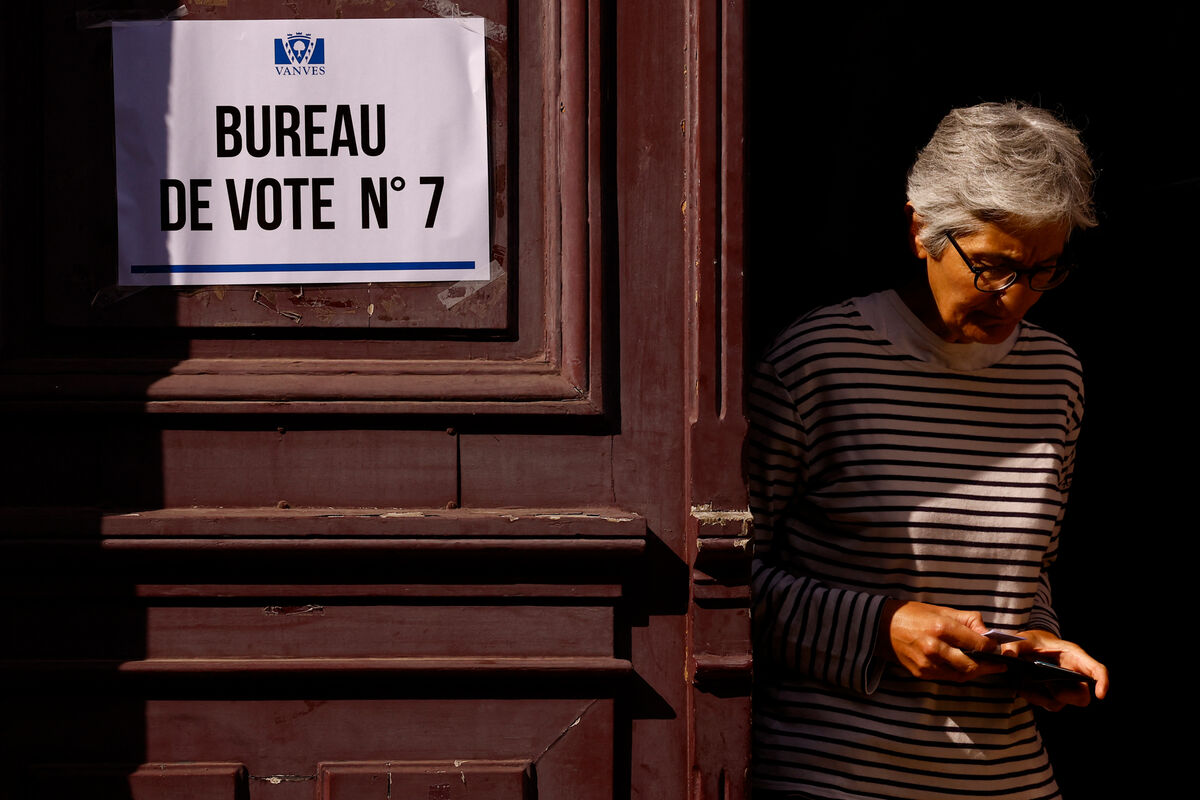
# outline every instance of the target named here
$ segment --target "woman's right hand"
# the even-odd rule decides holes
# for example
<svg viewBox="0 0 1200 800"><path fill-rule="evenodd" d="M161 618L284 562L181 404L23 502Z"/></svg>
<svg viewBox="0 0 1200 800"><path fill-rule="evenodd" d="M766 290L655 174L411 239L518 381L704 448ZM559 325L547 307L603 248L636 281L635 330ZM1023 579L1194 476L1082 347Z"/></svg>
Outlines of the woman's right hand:
<svg viewBox="0 0 1200 800"><path fill-rule="evenodd" d="M982 634L988 630L979 613L912 601L889 599L885 604L879 627L876 646L879 655L904 667L915 677L926 679L965 681L1004 671L1005 665L972 660L966 653L973 651L995 652L997 645Z"/></svg>

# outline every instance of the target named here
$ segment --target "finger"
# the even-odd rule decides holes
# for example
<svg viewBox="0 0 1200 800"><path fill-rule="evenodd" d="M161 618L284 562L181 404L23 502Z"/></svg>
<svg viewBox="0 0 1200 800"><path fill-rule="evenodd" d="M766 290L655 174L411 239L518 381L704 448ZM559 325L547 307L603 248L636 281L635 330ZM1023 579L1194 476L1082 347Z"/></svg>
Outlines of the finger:
<svg viewBox="0 0 1200 800"><path fill-rule="evenodd" d="M1097 699L1103 699L1108 691L1109 679L1106 667L1090 657L1080 663L1074 660L1062 659L1068 662L1069 668L1091 677L1095 683L1093 691Z"/></svg>
<svg viewBox="0 0 1200 800"><path fill-rule="evenodd" d="M1030 686L1018 690L1018 694L1032 704L1050 711L1060 711L1063 707L1063 703L1052 693L1046 690L1042 687L1034 687Z"/></svg>
<svg viewBox="0 0 1200 800"><path fill-rule="evenodd" d="M1008 666L992 661L972 658L970 654L958 648L946 647L944 651L939 654L950 674L948 679L962 681L974 679L993 674L998 674L1006 671Z"/></svg>
<svg viewBox="0 0 1200 800"><path fill-rule="evenodd" d="M955 610L953 616L965 627L977 634L981 636L989 630L988 626L984 623L980 612L970 611Z"/></svg>
<svg viewBox="0 0 1200 800"><path fill-rule="evenodd" d="M1068 681L1057 681L1049 683L1026 684L1017 692L1030 702L1051 711L1058 711L1068 705L1083 707L1089 705L1091 698L1091 693L1087 684L1081 682L1077 683Z"/></svg>
<svg viewBox="0 0 1200 800"><path fill-rule="evenodd" d="M1095 681L1094 694L1099 699L1103 699L1108 691L1109 680L1107 668L1084 651L1076 646L1072 647L1063 651L1059 660L1060 665L1086 675Z"/></svg>
<svg viewBox="0 0 1200 800"><path fill-rule="evenodd" d="M996 643L981 634L981 632L969 626L952 624L946 626L940 633L939 638L943 642L963 652L995 652L997 648Z"/></svg>
<svg viewBox="0 0 1200 800"><path fill-rule="evenodd" d="M1089 704L1091 699L1091 694L1087 685L1082 683L1073 684L1069 683L1055 683L1044 689L1045 693L1053 697L1059 708L1053 710L1058 710L1068 705L1083 707Z"/></svg>
<svg viewBox="0 0 1200 800"><path fill-rule="evenodd" d="M1060 689L1056 687L1054 691L1056 698L1062 703L1081 707L1086 706L1090 703L1091 697L1091 692L1088 686L1082 682L1077 684L1069 684Z"/></svg>

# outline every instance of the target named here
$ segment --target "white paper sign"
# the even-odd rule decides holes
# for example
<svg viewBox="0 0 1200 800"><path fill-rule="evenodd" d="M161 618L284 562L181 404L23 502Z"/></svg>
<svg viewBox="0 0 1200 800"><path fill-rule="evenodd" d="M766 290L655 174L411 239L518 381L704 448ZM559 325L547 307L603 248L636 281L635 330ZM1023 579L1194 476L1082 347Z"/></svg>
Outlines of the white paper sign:
<svg viewBox="0 0 1200 800"><path fill-rule="evenodd" d="M129 285L447 281L486 279L489 273L488 183L483 19L453 19L142 22L113 24L115 121L120 284Z"/></svg>

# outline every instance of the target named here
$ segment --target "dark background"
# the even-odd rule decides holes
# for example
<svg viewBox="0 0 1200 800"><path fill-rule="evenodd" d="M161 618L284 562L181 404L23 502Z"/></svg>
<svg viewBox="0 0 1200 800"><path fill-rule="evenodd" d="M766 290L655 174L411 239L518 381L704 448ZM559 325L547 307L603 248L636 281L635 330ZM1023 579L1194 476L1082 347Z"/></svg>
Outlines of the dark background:
<svg viewBox="0 0 1200 800"><path fill-rule="evenodd" d="M1063 288L1046 296L1028 316L1071 341L1084 362L1088 406L1073 492L1054 581L1056 604L1066 634L1108 665L1114 683L1108 700L1042 718L1042 730L1067 798L1112 797L1141 784L1143 797L1183 764L1183 738L1166 733L1177 725L1188 731L1195 708L1189 641L1193 638L1189 584L1196 559L1196 526L1182 501L1194 492L1190 335L1194 326L1195 220L1200 208L1200 166L1192 106L1196 98L1195 12L1101 14L999 7L940 14L934 9L830 12L820 19L779 12L779 5L757 4L750 15L748 57L747 192L748 353L756 357L781 327L807 308L888 287L920 265L907 251L903 210L905 171L948 109L985 101L1022 100L1053 110L1080 129L1098 170L1099 228L1078 237L1080 269Z"/></svg>

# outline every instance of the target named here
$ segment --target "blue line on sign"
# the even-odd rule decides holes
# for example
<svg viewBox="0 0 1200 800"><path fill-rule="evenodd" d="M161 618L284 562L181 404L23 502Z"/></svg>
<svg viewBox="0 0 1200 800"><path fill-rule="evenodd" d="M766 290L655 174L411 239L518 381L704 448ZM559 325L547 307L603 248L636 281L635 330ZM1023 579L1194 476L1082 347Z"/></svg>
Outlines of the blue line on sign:
<svg viewBox="0 0 1200 800"><path fill-rule="evenodd" d="M389 262L333 263L271 264L206 264L202 265L138 264L131 265L131 273L136 274L165 274L262 272L266 273L289 272L336 272L359 271L381 272L401 270L444 269L455 269L474 270L475 261L444 261L440 262Z"/></svg>

